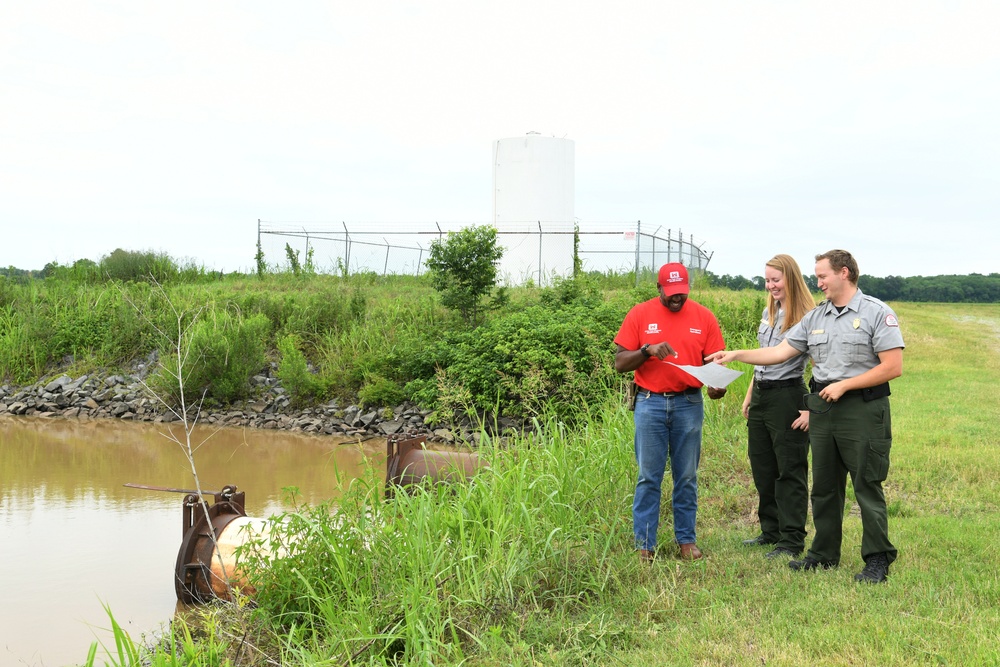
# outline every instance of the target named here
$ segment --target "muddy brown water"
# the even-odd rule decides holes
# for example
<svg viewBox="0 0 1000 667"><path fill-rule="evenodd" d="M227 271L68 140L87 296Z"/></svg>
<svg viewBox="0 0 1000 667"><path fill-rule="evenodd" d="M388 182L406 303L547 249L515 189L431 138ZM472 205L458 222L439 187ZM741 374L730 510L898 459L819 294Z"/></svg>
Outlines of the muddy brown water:
<svg viewBox="0 0 1000 667"><path fill-rule="evenodd" d="M84 661L92 641L114 646L104 605L110 608L119 624L136 639L157 632L172 616L177 608L172 575L182 535L182 494L125 488L126 483L185 489L193 488L192 471L179 445L169 439L168 425L0 417L0 666L80 664ZM360 442L285 432L197 427L193 435L196 463L203 490L217 490L230 483L246 493L247 515L266 517L288 509L286 487L298 487L300 501L315 503L338 497L338 482L373 474L384 480L385 439ZM173 432L183 440L183 430L175 426Z"/></svg>

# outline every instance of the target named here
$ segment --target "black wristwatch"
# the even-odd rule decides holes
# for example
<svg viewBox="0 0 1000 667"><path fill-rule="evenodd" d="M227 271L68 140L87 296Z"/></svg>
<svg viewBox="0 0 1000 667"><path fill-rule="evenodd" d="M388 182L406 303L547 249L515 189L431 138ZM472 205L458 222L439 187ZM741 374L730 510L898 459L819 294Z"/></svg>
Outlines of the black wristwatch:
<svg viewBox="0 0 1000 667"><path fill-rule="evenodd" d="M647 358L651 356L651 354L649 351L650 343L645 343L647 344L642 345L640 349L640 350L643 354Z"/></svg>

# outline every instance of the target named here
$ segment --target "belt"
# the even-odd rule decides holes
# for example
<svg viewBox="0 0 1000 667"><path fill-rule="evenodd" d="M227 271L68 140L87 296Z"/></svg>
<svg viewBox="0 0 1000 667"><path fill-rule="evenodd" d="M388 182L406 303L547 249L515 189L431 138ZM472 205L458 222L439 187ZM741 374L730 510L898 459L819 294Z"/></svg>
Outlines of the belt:
<svg viewBox="0 0 1000 667"><path fill-rule="evenodd" d="M870 401L879 398L886 397L891 395L889 382L886 382L881 384L861 389L850 390L844 393L843 396L860 396L866 401ZM819 393L833 382L813 382L812 387L813 393Z"/></svg>
<svg viewBox="0 0 1000 667"><path fill-rule="evenodd" d="M700 387L692 387L681 391L673 392L655 392L637 385L640 393L644 392L650 395L654 395L666 397L672 397L695 394L700 392Z"/></svg>
<svg viewBox="0 0 1000 667"><path fill-rule="evenodd" d="M800 378L768 381L766 380L754 380L754 387L761 390L798 386L803 385L803 380Z"/></svg>

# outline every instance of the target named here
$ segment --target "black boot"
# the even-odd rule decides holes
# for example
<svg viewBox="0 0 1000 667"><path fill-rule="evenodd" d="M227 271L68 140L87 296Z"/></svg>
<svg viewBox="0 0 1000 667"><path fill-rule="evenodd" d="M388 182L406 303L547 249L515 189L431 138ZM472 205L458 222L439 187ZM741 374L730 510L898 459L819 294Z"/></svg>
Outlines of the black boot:
<svg viewBox="0 0 1000 667"><path fill-rule="evenodd" d="M855 581L867 583L882 583L886 581L889 571L889 563L885 553L877 553L869 556L866 560L866 564L862 571L855 575Z"/></svg>

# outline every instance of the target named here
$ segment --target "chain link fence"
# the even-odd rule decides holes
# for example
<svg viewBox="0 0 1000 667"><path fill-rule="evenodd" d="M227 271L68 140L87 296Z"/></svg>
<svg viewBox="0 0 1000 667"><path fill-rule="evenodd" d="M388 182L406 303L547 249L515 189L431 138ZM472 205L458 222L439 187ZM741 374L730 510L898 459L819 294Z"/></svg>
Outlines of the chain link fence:
<svg viewBox="0 0 1000 667"><path fill-rule="evenodd" d="M583 271L634 273L638 284L640 278L668 262L680 262L693 269L706 270L712 255L693 235L639 221L594 223L570 222L507 222L496 224L498 240L505 250L499 269L502 280L515 286L531 281L539 285L550 285L555 277L572 276L574 264L574 245ZM298 252L297 261L304 265L309 261L317 272L349 274L368 272L384 275L419 275L423 273L432 242L446 238L448 233L470 226L494 224L487 222L444 223L301 223L258 220L258 243L268 267L278 270L289 268L288 251Z"/></svg>

